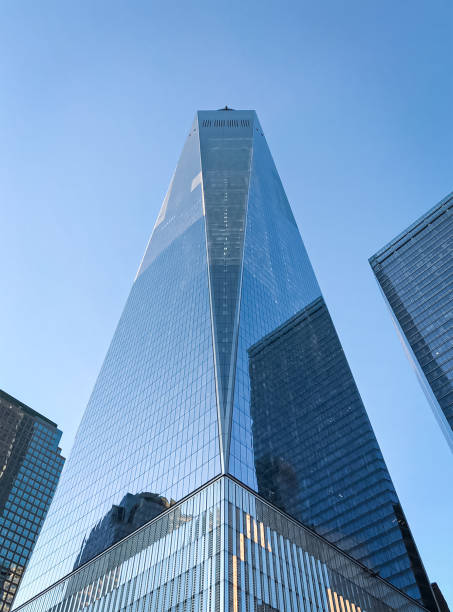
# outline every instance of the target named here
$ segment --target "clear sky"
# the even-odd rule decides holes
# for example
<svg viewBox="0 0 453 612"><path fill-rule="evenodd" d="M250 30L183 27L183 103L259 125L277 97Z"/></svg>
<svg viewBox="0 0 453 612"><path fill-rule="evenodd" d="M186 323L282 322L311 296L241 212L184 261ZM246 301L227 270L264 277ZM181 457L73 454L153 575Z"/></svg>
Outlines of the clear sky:
<svg viewBox="0 0 453 612"><path fill-rule="evenodd" d="M368 257L453 189L453 3L449 0L331 0L288 2L200 2L3 0L0 5L0 226L1 230L0 387L54 420L63 428L63 454L69 454L75 432L124 304L195 111L223 107L256 108L303 237L428 572L453 606L453 459L406 358L367 261Z"/></svg>

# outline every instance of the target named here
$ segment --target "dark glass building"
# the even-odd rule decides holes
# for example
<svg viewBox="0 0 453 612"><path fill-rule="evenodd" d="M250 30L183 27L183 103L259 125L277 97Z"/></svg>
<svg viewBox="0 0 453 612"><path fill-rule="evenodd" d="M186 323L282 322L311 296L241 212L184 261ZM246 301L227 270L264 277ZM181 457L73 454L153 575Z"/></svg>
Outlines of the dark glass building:
<svg viewBox="0 0 453 612"><path fill-rule="evenodd" d="M323 298L319 297L289 320L249 349L251 392L251 408L255 461L259 493L363 562L404 589L412 589L415 582L426 600L431 596L416 548L354 380Z"/></svg>
<svg viewBox="0 0 453 612"><path fill-rule="evenodd" d="M370 263L392 315L401 339L441 428L453 452L453 194L450 194L372 257Z"/></svg>
<svg viewBox="0 0 453 612"><path fill-rule="evenodd" d="M450 609L437 583L432 583L432 587L433 591L439 610L439 612L450 612Z"/></svg>
<svg viewBox="0 0 453 612"><path fill-rule="evenodd" d="M122 609L238 611L273 610L340 610L436 609L432 592L380 451L341 348L255 111L200 111L194 120L127 302L85 412L66 470L19 594L21 609L40 612L86 608L117 611Z"/></svg>
<svg viewBox="0 0 453 612"><path fill-rule="evenodd" d="M61 431L57 429L57 425L0 389L0 612L6 612L10 609L27 563L53 496L64 462L58 443L61 437Z"/></svg>

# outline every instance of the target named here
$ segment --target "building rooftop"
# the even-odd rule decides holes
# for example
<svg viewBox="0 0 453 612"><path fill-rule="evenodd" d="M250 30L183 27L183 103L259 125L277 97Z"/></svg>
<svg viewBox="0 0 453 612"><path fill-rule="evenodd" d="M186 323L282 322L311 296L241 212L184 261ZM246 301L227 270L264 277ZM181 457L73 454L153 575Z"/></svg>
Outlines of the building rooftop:
<svg viewBox="0 0 453 612"><path fill-rule="evenodd" d="M34 410L16 398L12 396L4 391L0 389L0 398L1 398L14 404L19 405L22 410L32 416L41 420L57 428L59 428L57 424L38 412Z"/></svg>
<svg viewBox="0 0 453 612"><path fill-rule="evenodd" d="M375 263L375 259L379 263L395 252L407 242L424 229L433 221L441 215L445 213L453 207L453 192L452 192L415 221L388 243L374 254L369 260L370 264Z"/></svg>

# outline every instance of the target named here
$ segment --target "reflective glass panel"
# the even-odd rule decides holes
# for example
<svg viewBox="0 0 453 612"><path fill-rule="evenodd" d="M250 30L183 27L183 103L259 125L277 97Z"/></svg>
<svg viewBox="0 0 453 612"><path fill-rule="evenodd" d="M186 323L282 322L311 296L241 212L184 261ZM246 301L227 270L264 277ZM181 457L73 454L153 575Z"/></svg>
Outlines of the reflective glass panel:
<svg viewBox="0 0 453 612"><path fill-rule="evenodd" d="M453 447L453 195L452 193L369 260L390 309L405 347L439 424L452 451Z"/></svg>

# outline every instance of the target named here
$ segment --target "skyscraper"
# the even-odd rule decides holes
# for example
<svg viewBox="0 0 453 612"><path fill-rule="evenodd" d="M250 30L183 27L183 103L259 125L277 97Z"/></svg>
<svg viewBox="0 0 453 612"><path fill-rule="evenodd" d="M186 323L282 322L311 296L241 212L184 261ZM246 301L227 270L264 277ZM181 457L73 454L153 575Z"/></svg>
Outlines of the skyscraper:
<svg viewBox="0 0 453 612"><path fill-rule="evenodd" d="M354 556L401 588L420 598L417 588L421 590L422 599L429 599L430 593L416 548L343 351L323 298L319 297L249 349L250 364L251 410L256 473L259 493Z"/></svg>
<svg viewBox="0 0 453 612"><path fill-rule="evenodd" d="M61 434L54 423L0 389L0 612L7 612L10 608L32 550L37 538L55 490L64 462L58 447Z"/></svg>
<svg viewBox="0 0 453 612"><path fill-rule="evenodd" d="M68 464L20 594L20 604L54 583L58 583L23 609L62 610L65 605L89 606L102 598L108 611L139 604L158 610L295 610L306 604L326 610L344 600L363 609L417 609L417 604L377 577L376 572L434 611L431 589L363 406L343 354L255 111L199 111L190 131L134 283L81 424ZM361 565L293 519L309 524L366 565ZM282 377L281 397L275 392L276 374L285 358L297 360ZM308 359L311 370L298 387L295 381ZM126 522L136 530L118 544L114 542L127 534ZM280 340L282 326L290 341Z"/></svg>
<svg viewBox="0 0 453 612"><path fill-rule="evenodd" d="M453 452L453 194L450 194L369 259L370 263L392 315L405 349L441 428Z"/></svg>

